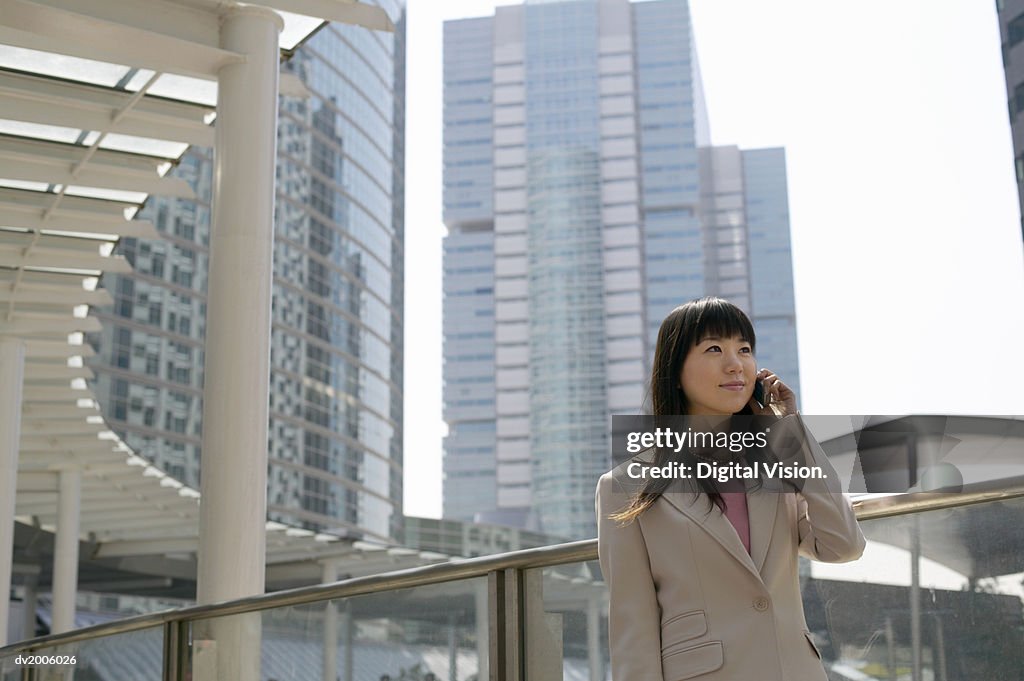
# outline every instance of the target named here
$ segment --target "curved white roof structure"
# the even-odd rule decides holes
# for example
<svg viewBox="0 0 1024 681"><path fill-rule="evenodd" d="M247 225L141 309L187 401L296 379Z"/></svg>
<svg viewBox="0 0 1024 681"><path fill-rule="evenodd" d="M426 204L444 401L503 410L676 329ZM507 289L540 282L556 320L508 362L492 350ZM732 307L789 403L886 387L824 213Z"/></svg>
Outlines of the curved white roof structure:
<svg viewBox="0 0 1024 681"><path fill-rule="evenodd" d="M106 424L86 383L93 376L82 360L91 353L82 334L100 329L90 309L112 304L111 296L95 287L102 272L129 272L129 263L112 252L121 237L158 238L153 224L131 219L149 194L192 197L188 184L165 175L190 145L214 146L218 71L227 64L243 63L247 57L220 47L221 17L238 5L225 0L4 0L0 12L0 379L23 373L19 441L6 444L0 431L0 471L6 461L18 461L13 516L22 523L53 531L58 524L60 471L74 469L80 474L80 538L96 546L97 557L196 552L200 495L138 457ZM285 57L327 20L354 24L377 30L394 30L384 10L350 0L259 0L253 4L276 12L285 20L279 43ZM366 571L439 560L445 557L365 545L267 522L267 563L383 551L387 560L362 558ZM0 543L9 544L10 508L0 500ZM293 77L281 75L280 91L297 95L305 88ZM0 385L0 410L18 396L9 379L7 391ZM0 473L0 498L14 477ZM0 551L0 581L10 578L10 553L5 572Z"/></svg>

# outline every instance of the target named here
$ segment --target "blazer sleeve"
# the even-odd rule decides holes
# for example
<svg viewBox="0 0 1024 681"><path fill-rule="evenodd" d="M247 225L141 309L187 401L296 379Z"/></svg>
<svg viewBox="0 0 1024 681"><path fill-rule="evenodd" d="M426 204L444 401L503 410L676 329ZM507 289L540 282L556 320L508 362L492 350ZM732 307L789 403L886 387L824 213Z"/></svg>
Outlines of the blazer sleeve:
<svg viewBox="0 0 1024 681"><path fill-rule="evenodd" d="M777 450L782 462L819 467L825 477L821 479L811 477L798 481L797 504L797 517L800 554L818 561L838 563L856 560L862 555L866 540L848 498L842 493L840 477L819 444L806 428L798 415L791 415L782 419L772 428L775 442L780 444Z"/></svg>
<svg viewBox="0 0 1024 681"><path fill-rule="evenodd" d="M607 516L621 509L628 501L627 495L617 490L617 483L609 472L600 478L597 488L594 506L597 514L599 560L609 595L609 610L608 617L610 657L613 681L663 681L661 658L661 611L657 599L646 543L637 520L622 526Z"/></svg>

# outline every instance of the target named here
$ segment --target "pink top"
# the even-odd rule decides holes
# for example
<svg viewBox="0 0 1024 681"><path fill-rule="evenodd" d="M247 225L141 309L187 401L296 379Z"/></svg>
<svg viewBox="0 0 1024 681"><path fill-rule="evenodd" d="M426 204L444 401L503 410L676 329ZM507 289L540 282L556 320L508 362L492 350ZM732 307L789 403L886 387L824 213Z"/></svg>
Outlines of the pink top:
<svg viewBox="0 0 1024 681"><path fill-rule="evenodd" d="M742 479L735 478L719 485L719 489L726 505L725 515L733 526L749 555L750 552L750 537L748 512L745 485Z"/></svg>

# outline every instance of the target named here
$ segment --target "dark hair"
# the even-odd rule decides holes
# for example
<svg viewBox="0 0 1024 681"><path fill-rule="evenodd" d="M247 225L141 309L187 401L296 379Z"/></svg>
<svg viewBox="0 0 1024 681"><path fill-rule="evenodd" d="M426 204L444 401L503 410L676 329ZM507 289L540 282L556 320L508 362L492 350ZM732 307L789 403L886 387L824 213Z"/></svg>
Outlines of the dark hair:
<svg viewBox="0 0 1024 681"><path fill-rule="evenodd" d="M680 383L682 367L688 352L703 339L710 336L726 338L738 337L750 344L752 354L756 348L756 339L753 327L747 315L738 307L726 300L715 297L704 297L684 304L671 311L661 324L657 338L649 389L649 411L654 417L685 415L689 413L687 400ZM654 503L673 481L671 478L649 478L625 509L610 516L613 520L631 521ZM724 509L724 502L714 478L700 478L695 481L709 499L709 510L716 504ZM655 449L653 466L661 466L681 459L691 465L693 455L685 450L678 455L670 449ZM737 414L748 415L752 413L748 405Z"/></svg>

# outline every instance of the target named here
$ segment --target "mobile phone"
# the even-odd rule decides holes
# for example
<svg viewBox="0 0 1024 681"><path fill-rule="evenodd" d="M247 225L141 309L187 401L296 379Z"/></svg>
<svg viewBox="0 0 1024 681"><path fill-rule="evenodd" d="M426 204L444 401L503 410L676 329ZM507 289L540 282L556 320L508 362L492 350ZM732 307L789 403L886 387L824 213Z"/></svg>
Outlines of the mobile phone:
<svg viewBox="0 0 1024 681"><path fill-rule="evenodd" d="M765 397L763 383L759 378L755 383L753 391L753 397L755 401L763 406L765 405Z"/></svg>

